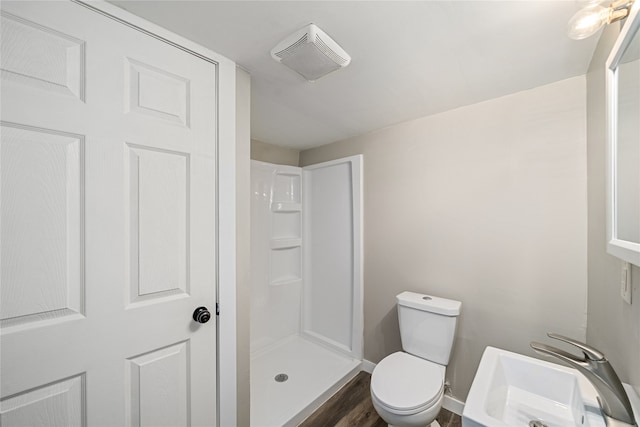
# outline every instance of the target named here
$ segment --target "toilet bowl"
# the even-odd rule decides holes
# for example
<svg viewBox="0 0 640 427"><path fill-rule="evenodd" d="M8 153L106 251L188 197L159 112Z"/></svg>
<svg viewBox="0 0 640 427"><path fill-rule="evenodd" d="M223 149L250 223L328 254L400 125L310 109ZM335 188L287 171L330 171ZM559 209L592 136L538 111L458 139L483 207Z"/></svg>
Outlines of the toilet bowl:
<svg viewBox="0 0 640 427"><path fill-rule="evenodd" d="M381 418L391 425L398 427L424 427L430 425L436 418L441 408L444 395L444 381L445 367L403 352L396 352L382 360L374 370L371 382L371 395L373 405Z"/></svg>
<svg viewBox="0 0 640 427"><path fill-rule="evenodd" d="M435 420L441 408L444 397L445 370L449 361L455 333L457 318L460 312L461 302L410 292L404 292L397 295L398 315L403 350L389 355L377 364L372 373L370 390L373 406L382 419L393 427L414 427L439 426Z"/></svg>

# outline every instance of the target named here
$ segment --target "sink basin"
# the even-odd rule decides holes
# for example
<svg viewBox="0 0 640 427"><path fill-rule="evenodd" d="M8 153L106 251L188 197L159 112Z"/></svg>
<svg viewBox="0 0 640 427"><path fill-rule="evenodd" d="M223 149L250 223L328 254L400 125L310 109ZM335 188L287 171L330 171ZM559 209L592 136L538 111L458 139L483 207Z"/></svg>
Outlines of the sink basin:
<svg viewBox="0 0 640 427"><path fill-rule="evenodd" d="M604 427L605 423L598 404L596 391L586 378L574 369L488 346L483 355L465 404L462 420L463 427L477 427L481 426L498 427L514 426L523 427L531 426L540 427Z"/></svg>

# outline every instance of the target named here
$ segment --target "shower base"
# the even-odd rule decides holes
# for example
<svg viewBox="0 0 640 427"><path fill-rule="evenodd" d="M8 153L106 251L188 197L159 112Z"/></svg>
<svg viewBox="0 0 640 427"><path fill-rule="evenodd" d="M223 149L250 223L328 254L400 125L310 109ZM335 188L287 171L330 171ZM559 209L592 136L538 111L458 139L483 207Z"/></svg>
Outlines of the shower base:
<svg viewBox="0 0 640 427"><path fill-rule="evenodd" d="M287 338L253 355L251 359L251 427L266 427L295 426L307 417L325 401L359 372L361 362L325 348L298 335Z"/></svg>

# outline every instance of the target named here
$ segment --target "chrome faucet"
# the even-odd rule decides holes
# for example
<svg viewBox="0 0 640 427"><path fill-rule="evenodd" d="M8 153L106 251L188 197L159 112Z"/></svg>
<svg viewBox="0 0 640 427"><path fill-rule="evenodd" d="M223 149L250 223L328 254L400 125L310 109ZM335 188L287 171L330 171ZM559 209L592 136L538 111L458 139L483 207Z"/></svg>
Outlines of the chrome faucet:
<svg viewBox="0 0 640 427"><path fill-rule="evenodd" d="M555 333L547 333L548 337L568 343L580 349L584 355L582 359L572 354L548 345L535 342L530 343L531 347L538 353L555 357L581 372L592 384L599 395L598 400L605 420L608 427L637 426L630 401L619 378L603 353L585 344Z"/></svg>

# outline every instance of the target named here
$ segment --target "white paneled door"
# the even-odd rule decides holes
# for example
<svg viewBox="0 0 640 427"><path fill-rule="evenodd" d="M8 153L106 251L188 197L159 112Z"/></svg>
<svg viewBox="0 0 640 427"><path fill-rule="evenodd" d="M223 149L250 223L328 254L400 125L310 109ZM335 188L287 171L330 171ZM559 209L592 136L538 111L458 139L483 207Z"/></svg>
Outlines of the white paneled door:
<svg viewBox="0 0 640 427"><path fill-rule="evenodd" d="M217 66L136 29L72 2L2 2L1 26L1 264L1 382L0 425L5 426L212 426L216 424L215 313L216 188ZM191 316L199 306L207 306L214 316L209 323L196 323Z"/></svg>

